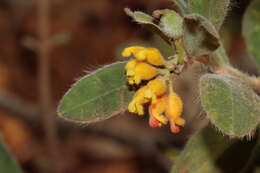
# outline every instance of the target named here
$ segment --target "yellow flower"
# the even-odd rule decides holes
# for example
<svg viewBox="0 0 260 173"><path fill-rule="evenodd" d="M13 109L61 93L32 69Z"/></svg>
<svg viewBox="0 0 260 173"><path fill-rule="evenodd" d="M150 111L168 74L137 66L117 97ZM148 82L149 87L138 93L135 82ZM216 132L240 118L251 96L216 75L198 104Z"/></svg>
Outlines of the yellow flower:
<svg viewBox="0 0 260 173"><path fill-rule="evenodd" d="M122 56L127 57L131 56L132 54L137 60L142 61L143 61L156 66L160 66L165 64L165 61L159 50L155 48L146 48L139 46L134 46L126 48L125 48L122 53Z"/></svg>
<svg viewBox="0 0 260 173"><path fill-rule="evenodd" d="M156 103L157 99L157 96L161 96L161 95L165 94L166 90L166 84L165 80L161 79L157 79L150 81L147 85L147 89L145 93L145 97L148 98L152 99L152 104Z"/></svg>
<svg viewBox="0 0 260 173"><path fill-rule="evenodd" d="M150 104L149 107L149 115L150 113L149 123L151 127L156 127L160 126L164 124L167 124L168 120L163 113L165 112L166 108L167 99L166 95L164 95L157 98L157 102L154 104Z"/></svg>
<svg viewBox="0 0 260 173"><path fill-rule="evenodd" d="M143 105L144 104L149 102L149 99L145 98L145 92L147 88L146 86L141 88L135 93L135 94L132 101L130 103L128 107L129 112L139 114L137 115L142 115L144 114Z"/></svg>
<svg viewBox="0 0 260 173"><path fill-rule="evenodd" d="M168 123L169 120L171 131L174 133L178 133L180 130L180 126L183 126L185 124L185 120L181 118L181 116L183 109L183 104L181 98L173 91L172 87L172 83L169 75L171 68L167 64L158 49L152 48L146 48L139 46L134 46L123 49L122 56L127 57L132 55L136 58L128 62L125 67L126 71L126 75L128 79L128 83L132 85L136 84L136 85L140 84L142 80L151 80L143 87L138 90L137 91L134 96L128 107L129 112L140 115L144 115L144 104L149 104L149 125L152 127L159 127ZM156 66L164 66L165 73L164 73ZM160 76L158 75L160 70ZM169 86L169 92L167 89Z"/></svg>
<svg viewBox="0 0 260 173"><path fill-rule="evenodd" d="M135 56L136 58L136 59L145 61L151 64L156 66L160 66L165 64L165 61L161 54L159 50L155 48L147 48L142 50L141 50L137 52Z"/></svg>
<svg viewBox="0 0 260 173"><path fill-rule="evenodd" d="M126 72L128 79L128 83L132 85L132 84L136 84L138 85L143 80L149 80L153 78L158 75L158 70L154 67L146 63L137 61L135 60L131 60L133 61L128 62L125 68L126 68Z"/></svg>
<svg viewBox="0 0 260 173"><path fill-rule="evenodd" d="M141 50L146 49L144 47L138 46L130 46L132 47L125 48L122 52L122 56L124 57L128 57L132 55L136 56L134 55Z"/></svg>
<svg viewBox="0 0 260 173"><path fill-rule="evenodd" d="M163 100L164 105L166 105L166 97L162 97L163 93L164 95L166 91L166 85L164 80L160 79L156 79L151 81L145 86L139 89L135 94L131 102L128 107L129 112L134 113L138 113L136 114L143 115L144 113L143 108L143 104L153 101L152 102L151 104L153 104L157 103L157 99L159 98L160 103L157 104L161 105ZM163 123L163 125L165 121L159 118L159 114L157 119ZM153 107L157 107L155 104ZM160 111L161 109L162 105L161 107L160 105Z"/></svg>
<svg viewBox="0 0 260 173"><path fill-rule="evenodd" d="M126 71L126 75L129 76L134 76L135 72L135 68L138 62L137 60L132 60L128 62L125 67Z"/></svg>
<svg viewBox="0 0 260 173"><path fill-rule="evenodd" d="M183 126L185 124L185 120L180 117L182 113L183 109L183 104L181 98L171 89L170 88L170 92L167 99L167 107L165 112L166 116L169 120L171 128L171 131L174 133L178 133L180 129L179 128L178 126Z"/></svg>

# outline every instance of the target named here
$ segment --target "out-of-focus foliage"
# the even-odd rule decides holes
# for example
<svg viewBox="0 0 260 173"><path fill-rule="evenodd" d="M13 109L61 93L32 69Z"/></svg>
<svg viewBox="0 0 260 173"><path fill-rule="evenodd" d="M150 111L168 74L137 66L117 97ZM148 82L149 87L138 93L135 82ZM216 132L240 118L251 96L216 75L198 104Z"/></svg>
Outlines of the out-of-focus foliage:
<svg viewBox="0 0 260 173"><path fill-rule="evenodd" d="M19 167L14 159L11 155L7 148L6 147L3 143L1 139L0 142L0 172L5 173L22 173Z"/></svg>
<svg viewBox="0 0 260 173"><path fill-rule="evenodd" d="M247 45L248 50L252 55L255 59L257 62L259 66L260 62L260 53L259 49L260 39L260 1L258 0L253 0L249 6L245 14L243 21L243 34L245 38Z"/></svg>
<svg viewBox="0 0 260 173"><path fill-rule="evenodd" d="M251 155L254 148L257 144L256 140L252 140L248 142L244 142L240 140L231 139L227 136L224 136L219 133L217 133L215 129L211 127L206 127L191 138L186 145L184 150L178 157L178 159L173 168L171 172L174 173L184 172L189 173L202 173L200 172L209 173L223 173L221 172L235 173L242 170L246 166L247 162Z"/></svg>

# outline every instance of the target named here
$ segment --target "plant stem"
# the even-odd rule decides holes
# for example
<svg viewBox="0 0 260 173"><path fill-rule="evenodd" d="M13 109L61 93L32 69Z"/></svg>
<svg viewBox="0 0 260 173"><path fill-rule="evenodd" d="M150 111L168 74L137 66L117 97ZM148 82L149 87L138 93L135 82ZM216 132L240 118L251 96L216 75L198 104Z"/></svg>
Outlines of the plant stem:
<svg viewBox="0 0 260 173"><path fill-rule="evenodd" d="M41 116L43 127L45 134L45 139L47 147L49 151L49 156L50 162L49 168L52 169L50 172L56 172L54 173L60 172L59 166L58 151L58 145L56 127L54 116L52 112L51 101L52 101L51 94L50 71L49 57L50 47L48 42L49 34L49 10L50 0L38 0L38 9L39 21L38 25L39 29L39 38L40 42L39 47L39 59L38 63L39 67L38 76L39 84L38 82L39 89L39 93L40 105L43 110Z"/></svg>
<svg viewBox="0 0 260 173"><path fill-rule="evenodd" d="M236 69L231 66L219 66L215 71L215 73L220 74L228 74L239 78L245 81L248 85L252 87L253 91L254 89L255 91L259 96L260 92L260 77L256 77L250 76Z"/></svg>
<svg viewBox="0 0 260 173"><path fill-rule="evenodd" d="M178 62L179 64L183 64L184 63L186 59L186 55L183 46L184 48L182 39L179 39L175 41L176 50L178 55Z"/></svg>
<svg viewBox="0 0 260 173"><path fill-rule="evenodd" d="M259 95L260 95L260 77L249 76L249 75L242 72L235 68L229 63L227 55L224 48L221 43L221 46L213 53L211 58L214 60L212 62L211 60L207 61L199 60L199 62L210 68L210 71L217 74L228 74L239 78L243 80Z"/></svg>

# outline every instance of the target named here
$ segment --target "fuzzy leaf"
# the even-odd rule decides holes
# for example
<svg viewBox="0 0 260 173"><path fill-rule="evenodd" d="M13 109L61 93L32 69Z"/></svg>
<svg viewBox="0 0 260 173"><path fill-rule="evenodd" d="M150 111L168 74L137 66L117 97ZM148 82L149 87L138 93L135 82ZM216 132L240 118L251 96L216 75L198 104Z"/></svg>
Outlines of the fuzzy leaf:
<svg viewBox="0 0 260 173"><path fill-rule="evenodd" d="M207 18L215 27L218 31L219 30L225 18L229 7L230 1L231 0L189 0L189 2L188 4L190 12L200 14ZM214 52L213 53L211 59L212 60L216 63L222 65L228 65L230 64L225 52L225 50L221 44L220 47Z"/></svg>
<svg viewBox="0 0 260 173"><path fill-rule="evenodd" d="M172 10L166 9L162 10L157 10L153 12L153 16L160 16L160 21L159 25L161 30L165 35L171 39L177 39L183 36L183 16L182 18L179 14Z"/></svg>
<svg viewBox="0 0 260 173"><path fill-rule="evenodd" d="M134 11L134 12L127 8L125 8L125 10L126 14L133 18L134 20L140 24L146 24L151 25L155 27L159 27L153 22L153 17L145 13L138 11Z"/></svg>
<svg viewBox="0 0 260 173"><path fill-rule="evenodd" d="M183 36L183 18L179 14L172 10L167 9L161 10L157 10L153 12L153 17L149 15L139 11L134 11L134 12L127 8L125 10L126 14L133 18L136 22L144 26L153 31L162 37L167 43L171 44L171 40L176 39L177 39Z"/></svg>
<svg viewBox="0 0 260 173"><path fill-rule="evenodd" d="M230 63L227 55L225 49L222 44L221 44L219 48L215 51L212 54L211 59L213 62L214 63L220 65L230 65Z"/></svg>
<svg viewBox="0 0 260 173"><path fill-rule="evenodd" d="M136 23L137 21L137 23L142 25L156 33L162 37L166 42L170 43L169 40L169 39L161 29L155 22L154 24L155 19L151 16L145 13L138 11L134 11L134 12L127 8L125 8L125 11L127 15L133 18Z"/></svg>
<svg viewBox="0 0 260 173"><path fill-rule="evenodd" d="M0 139L0 172L3 173L22 173L21 169L19 167L14 159L11 155L7 148L6 147L2 142Z"/></svg>
<svg viewBox="0 0 260 173"><path fill-rule="evenodd" d="M251 155L253 149L256 144L256 139L249 141L243 141L235 139L231 139L227 136L224 136L216 132L216 130L211 127L206 127L196 134L190 138L184 149L177 159L172 169L171 173L229 173L236 173L240 171L246 164L248 159Z"/></svg>
<svg viewBox="0 0 260 173"><path fill-rule="evenodd" d="M251 53L256 60L259 65L260 65L260 53L259 49L260 39L260 1L258 0L253 0L246 11L243 22L243 34L245 38L249 52Z"/></svg>
<svg viewBox="0 0 260 173"><path fill-rule="evenodd" d="M196 14L192 14L188 15L185 15L184 20L184 44L186 48L186 50L189 56L195 58L199 58L203 56L206 56L210 54L219 47L220 43L219 40L219 36L213 25L204 17L200 15Z"/></svg>
<svg viewBox="0 0 260 173"><path fill-rule="evenodd" d="M88 123L103 120L108 118L121 112L125 110L126 106L132 97L132 93L128 91L126 84L126 79L124 73L124 69L125 63L121 62L117 62L106 66L82 78L75 83L69 91L65 94L60 103L58 107L58 115L64 118L71 120L78 121L82 121Z"/></svg>
<svg viewBox="0 0 260 173"><path fill-rule="evenodd" d="M259 123L260 117L260 99L254 92L251 88L240 79L232 76L226 75L222 75L208 74L201 77L200 82L200 96L201 102L203 107L210 119L213 124L222 132L230 136L235 137L239 137L250 136L256 127Z"/></svg>
<svg viewBox="0 0 260 173"><path fill-rule="evenodd" d="M189 4L190 12L195 13L201 14L202 15L212 22L218 31L219 30L224 20L227 13L230 1L231 0L188 0L189 2Z"/></svg>

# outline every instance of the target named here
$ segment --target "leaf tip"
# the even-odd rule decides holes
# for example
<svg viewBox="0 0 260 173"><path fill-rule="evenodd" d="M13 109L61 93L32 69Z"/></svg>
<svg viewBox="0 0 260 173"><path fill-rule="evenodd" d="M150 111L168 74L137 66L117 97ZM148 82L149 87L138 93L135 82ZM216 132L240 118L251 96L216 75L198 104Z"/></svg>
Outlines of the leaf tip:
<svg viewBox="0 0 260 173"><path fill-rule="evenodd" d="M132 12L130 8L124 8L124 11L128 16L133 17L134 14L133 11Z"/></svg>

